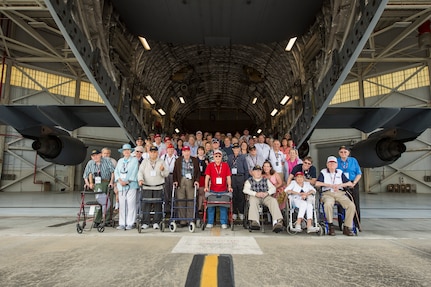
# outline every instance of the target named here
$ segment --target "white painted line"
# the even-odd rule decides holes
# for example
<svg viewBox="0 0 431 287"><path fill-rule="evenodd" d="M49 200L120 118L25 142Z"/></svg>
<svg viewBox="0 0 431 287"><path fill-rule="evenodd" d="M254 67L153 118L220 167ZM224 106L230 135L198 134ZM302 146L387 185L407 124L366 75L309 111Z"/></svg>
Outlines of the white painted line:
<svg viewBox="0 0 431 287"><path fill-rule="evenodd" d="M253 237L226 237L204 236L197 237L191 236L183 236L174 248L173 247L172 253L181 253L204 254L245 254L262 255L263 253L257 243Z"/></svg>

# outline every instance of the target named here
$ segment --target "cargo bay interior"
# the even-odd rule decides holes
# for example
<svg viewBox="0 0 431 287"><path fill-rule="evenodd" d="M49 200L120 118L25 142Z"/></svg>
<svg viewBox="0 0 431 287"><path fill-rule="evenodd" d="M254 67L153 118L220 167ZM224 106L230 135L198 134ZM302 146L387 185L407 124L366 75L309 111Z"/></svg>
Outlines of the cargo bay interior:
<svg viewBox="0 0 431 287"><path fill-rule="evenodd" d="M198 120L208 127L210 121L222 123L221 118L240 123L234 129L249 127L254 135L259 128L268 135L291 131L300 117L294 113L301 107L303 89L312 87L296 82L263 84L279 67L256 69L246 66L233 77L235 85L223 91L222 81L208 84L196 83L197 78L209 77L202 72L197 74L198 64L191 61L188 65L178 65L168 71L163 71L148 80L164 86L153 86L144 82L136 82L138 94L123 93L119 100L122 106L134 105L133 116L138 115L141 122L130 127L106 128L83 127L73 131L71 135L81 140L90 148L112 147L114 158L120 156L115 152L121 145L137 135L157 131L172 133L176 128L182 132L206 128L189 124ZM67 42L63 31L57 25L45 2L37 1L6 1L0 3L1 22L0 45L2 52L2 75L1 104L16 105L36 105L107 104L89 78ZM369 107L430 107L431 93L430 84L431 8L427 1L404 1L390 0L387 5L346 78L331 100L330 106ZM79 190L82 186L83 164L75 166L64 166L52 164L41 159L31 147L33 141L24 138L11 127L0 125L1 192L65 192ZM121 66L128 49L145 60L133 64L136 71L145 70L147 66L158 66L156 60L173 61L172 54L182 61L190 55L184 47L197 51L198 45L183 46L179 49L157 42L147 52L137 37L132 38L122 30L125 24L114 26L113 22L125 17L112 17L109 28L103 21L119 1L94 1L84 4L74 1L71 14L88 39L98 48L105 66L115 65L119 71L130 68ZM361 189L365 192L402 192L431 193L431 132L429 128L416 139L406 144L407 149L398 160L387 166L365 169ZM318 169L324 168L324 159L330 154L335 154L340 144L351 145L365 138L366 134L354 129L315 130L309 140L310 152ZM327 10L328 13L336 13L339 25L333 35L333 48L345 44L350 25L354 25L362 8L358 1L331 1L339 5L336 12ZM309 32L305 40L298 42L308 52L301 56L314 57L322 52L330 55L332 51L320 45L318 34ZM218 73L227 78L226 66L219 71L214 70L214 57L219 57L227 63L233 50L226 51L213 47L213 55L207 63L201 63L208 74ZM267 55L267 66L290 53L282 47L282 54L276 56L275 43L273 48L263 45L258 53ZM303 74L302 82L324 76L319 74ZM279 103L287 93L284 89L291 91L293 98L283 105ZM313 14L322 9L328 9L328 1L315 1L320 3ZM154 106L142 95L150 95L157 101ZM180 95L195 105L180 103ZM324 63L311 61L317 70ZM157 109L166 108L167 115L162 115ZM228 132L221 125L212 127ZM115 70L107 70L114 79ZM150 52L155 56L144 59ZM274 116L270 115L276 107L277 111ZM239 53L245 51L244 47L239 48ZM213 114L205 107L212 107Z"/></svg>

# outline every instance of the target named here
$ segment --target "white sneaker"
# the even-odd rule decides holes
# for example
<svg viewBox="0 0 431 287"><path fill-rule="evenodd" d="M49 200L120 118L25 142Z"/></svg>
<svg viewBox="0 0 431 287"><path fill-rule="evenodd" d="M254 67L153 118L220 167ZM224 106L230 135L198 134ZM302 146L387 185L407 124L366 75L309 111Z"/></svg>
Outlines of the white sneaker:
<svg viewBox="0 0 431 287"><path fill-rule="evenodd" d="M319 231L320 230L319 227L315 227L314 226L310 227L307 227L307 233L315 233Z"/></svg>
<svg viewBox="0 0 431 287"><path fill-rule="evenodd" d="M302 232L302 230L300 226L301 225L296 224L294 228L291 230L297 232Z"/></svg>
<svg viewBox="0 0 431 287"><path fill-rule="evenodd" d="M221 225L222 229L227 229L228 227L228 225L227 224L223 224Z"/></svg>
<svg viewBox="0 0 431 287"><path fill-rule="evenodd" d="M144 224L140 227L142 227L142 229L148 229L149 227L149 225L148 224Z"/></svg>
<svg viewBox="0 0 431 287"><path fill-rule="evenodd" d="M153 229L159 229L159 227L158 223L154 223L153 225Z"/></svg>
<svg viewBox="0 0 431 287"><path fill-rule="evenodd" d="M213 226L213 224L206 224L206 228L212 228Z"/></svg>
<svg viewBox="0 0 431 287"><path fill-rule="evenodd" d="M237 216L238 218L237 214L233 214L232 216L233 220L237 220Z"/></svg>
<svg viewBox="0 0 431 287"><path fill-rule="evenodd" d="M239 219L242 220L244 220L244 214L239 213L241 214L239 214Z"/></svg>
<svg viewBox="0 0 431 287"><path fill-rule="evenodd" d="M127 228L125 226L121 225L116 228L118 230L124 230Z"/></svg>

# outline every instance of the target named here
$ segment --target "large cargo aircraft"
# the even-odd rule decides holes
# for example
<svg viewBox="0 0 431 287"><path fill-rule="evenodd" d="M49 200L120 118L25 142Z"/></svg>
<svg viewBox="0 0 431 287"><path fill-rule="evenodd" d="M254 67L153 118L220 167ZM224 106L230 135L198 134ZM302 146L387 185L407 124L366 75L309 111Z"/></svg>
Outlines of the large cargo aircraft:
<svg viewBox="0 0 431 287"><path fill-rule="evenodd" d="M176 130L193 132L199 129L241 131L246 128L280 136L289 131L303 153L308 153L307 142L315 128L355 128L369 134L368 138L353 146L352 153L363 167L375 167L389 164L397 160L406 149L404 143L415 139L431 125L431 108L362 107L356 108L328 107L331 100L347 76L374 29L386 6L388 1L349 1L213 0L203 1L183 0L167 1L153 0L69 1L47 0L46 4L55 22L86 75L104 100L106 106L0 106L0 123L11 125L25 137L34 140L33 149L47 161L64 165L74 165L83 161L86 155L84 143L70 136L69 132L83 126L117 126L123 128L130 139L147 134L157 126L168 134ZM412 23L416 28L428 18L428 14ZM382 54L389 53L383 48Z"/></svg>

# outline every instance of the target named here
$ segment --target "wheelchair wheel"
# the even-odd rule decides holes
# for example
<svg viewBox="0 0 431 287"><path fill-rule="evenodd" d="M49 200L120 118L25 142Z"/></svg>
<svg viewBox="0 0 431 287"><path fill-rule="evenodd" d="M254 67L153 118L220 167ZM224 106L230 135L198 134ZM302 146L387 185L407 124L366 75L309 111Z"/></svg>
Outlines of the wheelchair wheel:
<svg viewBox="0 0 431 287"><path fill-rule="evenodd" d="M325 230L323 226L321 226L318 222L317 225L319 228L319 232L317 232L318 237L319 236L323 236L325 234Z"/></svg>
<svg viewBox="0 0 431 287"><path fill-rule="evenodd" d="M189 226L189 232L193 233L195 231L196 225L194 222L190 222L188 228Z"/></svg>
<svg viewBox="0 0 431 287"><path fill-rule="evenodd" d="M97 228L98 232L102 233L103 232L105 231L105 227L103 223L101 226L100 224Z"/></svg>
<svg viewBox="0 0 431 287"><path fill-rule="evenodd" d="M169 228L171 232L175 232L177 228L177 224L175 222L171 222L169 225Z"/></svg>
<svg viewBox="0 0 431 287"><path fill-rule="evenodd" d="M82 234L83 230L84 229L80 226L79 222L76 226L76 230L78 234Z"/></svg>

